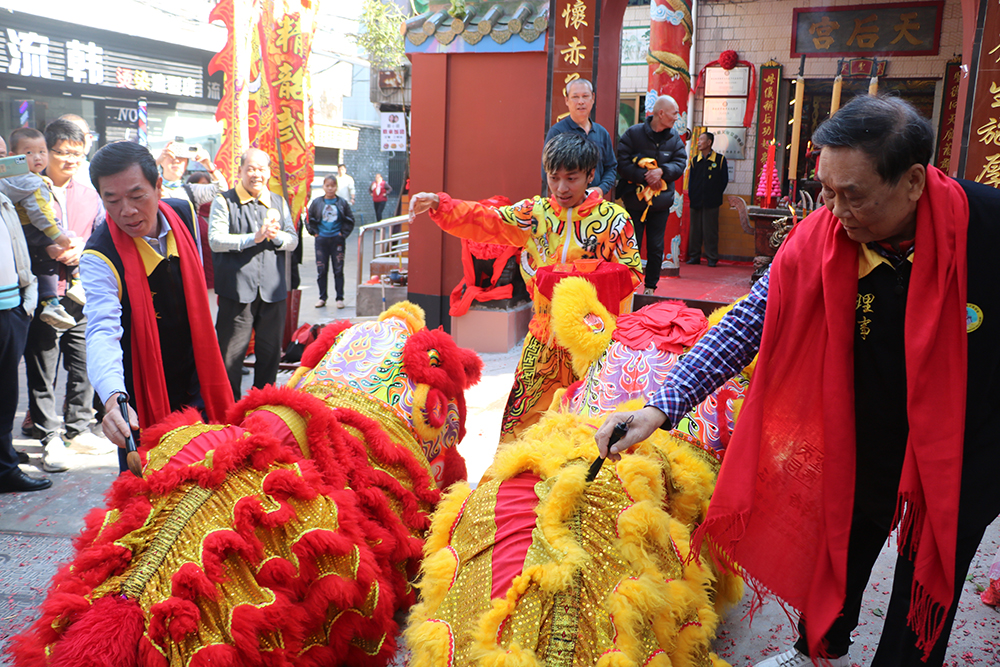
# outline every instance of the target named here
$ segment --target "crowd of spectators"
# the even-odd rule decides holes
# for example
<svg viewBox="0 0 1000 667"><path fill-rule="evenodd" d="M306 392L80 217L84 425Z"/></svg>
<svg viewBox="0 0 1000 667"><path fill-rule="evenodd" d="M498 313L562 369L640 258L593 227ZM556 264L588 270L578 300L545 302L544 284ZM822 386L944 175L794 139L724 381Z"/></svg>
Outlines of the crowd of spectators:
<svg viewBox="0 0 1000 667"><path fill-rule="evenodd" d="M240 398L244 361L253 334L254 387L274 383L279 365L288 289L284 264L301 239L283 197L267 190L271 167L266 153L252 148L239 158L238 181L231 187L204 147L171 141L156 155L138 144L116 143L100 148L89 162L94 137L80 116L65 115L40 130L20 127L0 143L0 156L25 155L29 173L0 179L0 374L6 379L0 392L0 493L50 488L52 479L29 475L18 466L30 458L13 448L14 428L42 443L41 469L60 473L74 466L74 454L122 453L127 433L182 406L194 406L210 417ZM321 198L313 229L324 249L320 286L325 289L326 265L333 263L338 307L343 307L343 246L354 224L350 204L336 196L337 176L329 176L333 195ZM15 426L23 356L29 409L22 423ZM212 327L208 289L215 289L219 311ZM56 396L60 365L64 371L65 396ZM128 423L116 404L122 395L128 401ZM340 181L354 185L341 164Z"/></svg>

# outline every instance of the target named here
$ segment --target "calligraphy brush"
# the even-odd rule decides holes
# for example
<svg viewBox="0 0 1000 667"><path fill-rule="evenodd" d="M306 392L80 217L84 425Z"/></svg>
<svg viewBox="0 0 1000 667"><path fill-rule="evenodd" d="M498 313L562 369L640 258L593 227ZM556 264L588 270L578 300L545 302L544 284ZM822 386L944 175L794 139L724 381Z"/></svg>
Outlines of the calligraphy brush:
<svg viewBox="0 0 1000 667"><path fill-rule="evenodd" d="M609 439L608 446L609 453L612 446L622 439L627 432L632 419L631 415L627 420L617 423ZM589 483L595 480L604 462L606 457L599 457L591 464L584 482Z"/></svg>
<svg viewBox="0 0 1000 667"><path fill-rule="evenodd" d="M137 477L142 478L142 471L141 458L137 451L137 447L132 433L128 411L128 396L123 393L119 393L117 397L118 406L121 412L127 428L127 439L126 446L127 454L126 459L129 470Z"/></svg>

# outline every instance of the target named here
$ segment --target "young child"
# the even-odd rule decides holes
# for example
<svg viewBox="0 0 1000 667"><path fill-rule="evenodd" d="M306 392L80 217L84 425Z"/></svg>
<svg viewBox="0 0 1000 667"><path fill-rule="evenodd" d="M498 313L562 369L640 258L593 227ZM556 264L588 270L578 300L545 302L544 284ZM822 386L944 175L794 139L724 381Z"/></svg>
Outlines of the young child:
<svg viewBox="0 0 1000 667"><path fill-rule="evenodd" d="M588 189L600 156L597 146L578 135L564 132L545 143L542 159L550 194L548 198L534 197L512 205L495 208L475 202L456 200L443 193L418 193L410 198L410 218L428 210L433 221L448 234L475 241L522 247L521 270L535 303L535 313L526 338L501 426L501 442L510 442L524 429L536 422L558 388L569 386L576 378L568 352L550 342L546 322L544 297L534 293L534 277L538 267L570 263L580 259L596 259L623 264L632 271L633 288L638 285L642 272L631 218L623 208L604 201L601 188Z"/></svg>
<svg viewBox="0 0 1000 667"><path fill-rule="evenodd" d="M77 322L60 303L57 291L61 263L52 257L50 248L66 249L72 245L72 241L58 226L52 206L51 184L41 173L48 165L48 153L45 137L40 131L30 128L18 128L11 133L8 145L10 155L26 155L30 174L0 179L0 191L13 202L21 220L32 259L32 271L37 276L39 303L42 308L39 318L59 330L71 328Z"/></svg>

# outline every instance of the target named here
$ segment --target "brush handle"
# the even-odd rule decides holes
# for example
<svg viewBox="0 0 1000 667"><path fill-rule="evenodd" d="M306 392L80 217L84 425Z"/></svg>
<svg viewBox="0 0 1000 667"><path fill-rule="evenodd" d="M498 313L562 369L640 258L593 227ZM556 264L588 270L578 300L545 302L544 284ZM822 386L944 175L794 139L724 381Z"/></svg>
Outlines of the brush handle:
<svg viewBox="0 0 1000 667"><path fill-rule="evenodd" d="M127 429L126 449L128 458L134 460L129 460L129 469L137 476L143 476L134 469L139 466L132 461L138 461L137 446L132 433L128 411L128 402L129 398L127 394L119 393L116 399ZM135 457L131 457L134 452Z"/></svg>
<svg viewBox="0 0 1000 667"><path fill-rule="evenodd" d="M629 427L627 422L619 422L615 427L609 439L608 446L608 450L624 437L627 432ZM595 480L605 460L605 457L599 457L591 464L586 477L586 484Z"/></svg>

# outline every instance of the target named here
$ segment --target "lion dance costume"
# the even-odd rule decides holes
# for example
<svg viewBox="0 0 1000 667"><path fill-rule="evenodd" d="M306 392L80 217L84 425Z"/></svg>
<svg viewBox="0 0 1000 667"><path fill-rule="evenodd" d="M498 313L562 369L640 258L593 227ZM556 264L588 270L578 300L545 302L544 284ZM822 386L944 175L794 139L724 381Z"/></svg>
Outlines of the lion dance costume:
<svg viewBox="0 0 1000 667"><path fill-rule="evenodd" d="M292 387L255 390L233 408L227 424L203 424L195 412L179 413L143 434L144 477L119 476L108 493L108 506L90 513L73 561L56 574L38 621L13 643L17 666L92 667L384 665L396 651L396 613L414 603L411 581L418 568L424 536L442 487L465 477L465 465L455 447L464 434L464 390L479 379L482 363L472 351L459 349L445 333L426 329L420 309L406 303L395 306L374 322L351 327L347 322L328 326L306 353Z"/></svg>
<svg viewBox="0 0 1000 667"><path fill-rule="evenodd" d="M445 193L438 193L440 205L429 212L432 219L441 229L452 235L472 241L506 245L521 248L520 268L534 305L534 315L524 342L520 361L515 372L514 383L501 423L501 441L508 443L537 421L541 412L548 408L556 391L567 387L577 379L568 352L562 347L553 343L548 324L549 299L537 290L536 275L540 268L558 265L570 265L576 260L593 259L622 264L629 269L631 283L615 298L622 305L613 313L626 312L631 306L631 294L641 279L642 271L632 223L626 211L617 205L604 201L599 189L592 190L581 204L574 208L564 209L551 198L533 197L508 206L492 206L502 198L494 198L483 203L453 199Z"/></svg>
<svg viewBox="0 0 1000 667"><path fill-rule="evenodd" d="M592 285L579 278L565 278L553 289L551 322L558 343L571 353L574 370L582 379L561 394L541 420L500 452L475 491L465 484L454 485L438 507L425 547L420 601L414 608L406 634L413 667L608 667L724 665L709 649L722 609L741 599L742 581L715 568L707 554L690 553L690 537L705 515L726 441L749 381L737 376L690 413L677 431L656 433L616 463L607 462L593 483L585 482L588 466L597 457L594 430L612 410L638 408L684 351L709 325L702 314L675 303L659 303L617 320L602 306Z"/></svg>

